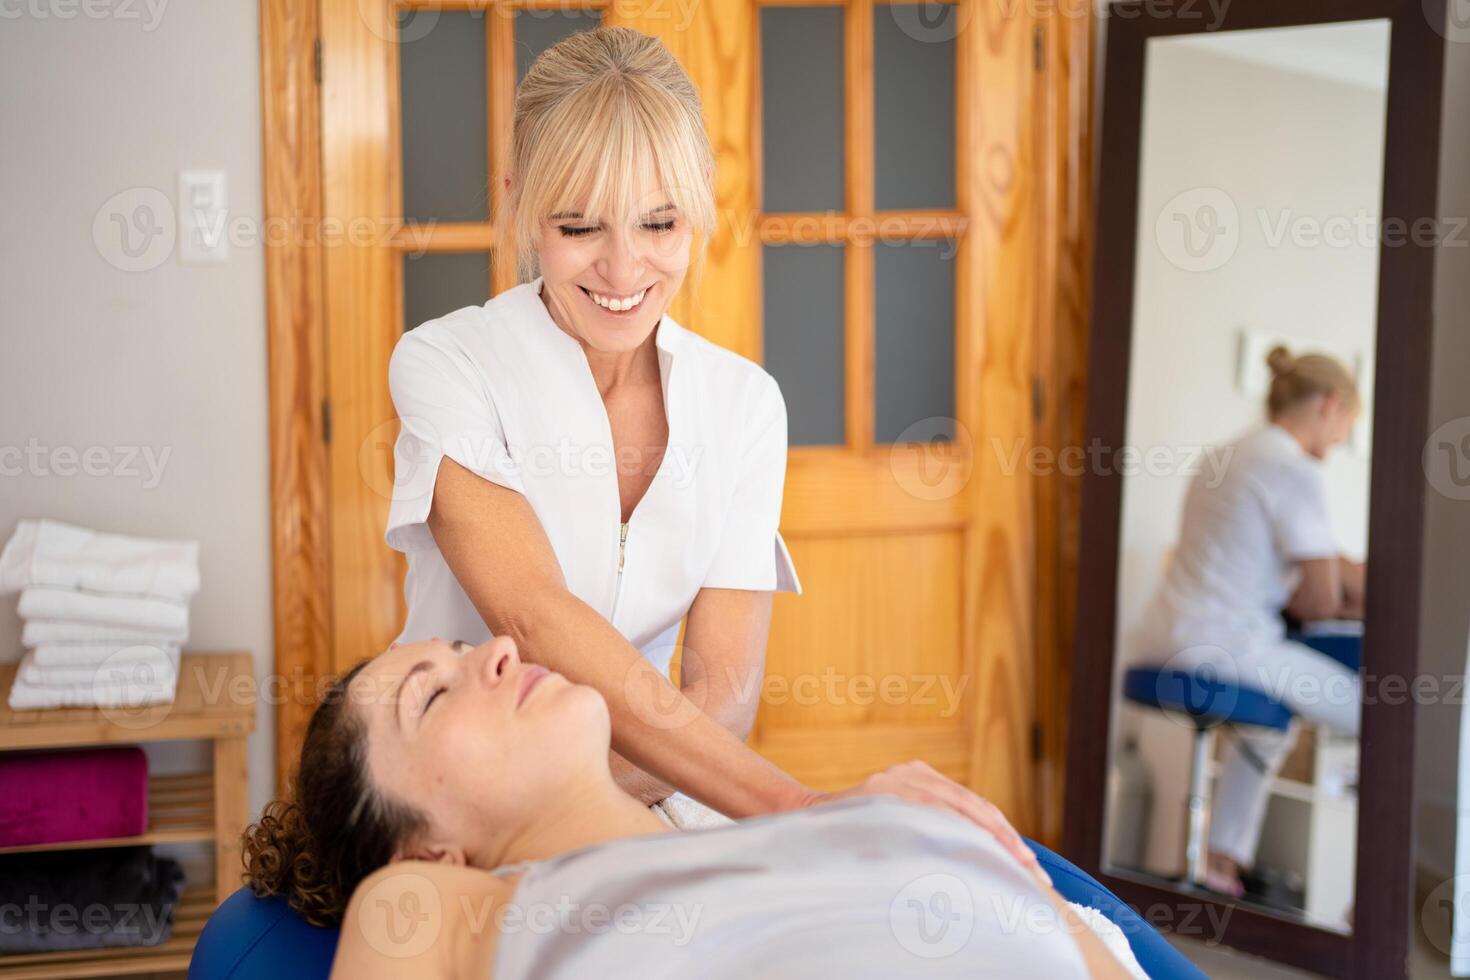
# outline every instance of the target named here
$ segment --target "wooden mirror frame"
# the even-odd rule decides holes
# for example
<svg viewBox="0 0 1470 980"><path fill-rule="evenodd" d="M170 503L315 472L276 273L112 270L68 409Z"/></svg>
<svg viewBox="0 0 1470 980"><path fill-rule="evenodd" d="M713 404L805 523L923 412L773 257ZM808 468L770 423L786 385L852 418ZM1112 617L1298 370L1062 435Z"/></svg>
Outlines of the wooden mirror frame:
<svg viewBox="0 0 1470 980"><path fill-rule="evenodd" d="M1385 678L1411 678L1417 670L1425 483L1420 456L1428 434L1434 247L1410 242L1380 248L1365 626L1360 771L1358 834L1353 931L1347 936L1204 893L1176 890L1104 868L1102 857L1115 649L1119 538L1123 481L1110 462L1126 438L1146 46L1152 37L1388 19L1391 23L1381 212L1385 219L1437 221L1441 86L1445 39L1430 23L1443 24L1443 0L1229 0L1214 32L1201 5L1130 0L1111 4L1107 20L1088 400L1087 444L1107 447L1083 480L1076 632L1063 851L1156 924L1217 921L1229 909L1225 925L1211 940L1297 967L1339 977L1406 977L1412 903L1414 705L1410 697L1376 693Z"/></svg>

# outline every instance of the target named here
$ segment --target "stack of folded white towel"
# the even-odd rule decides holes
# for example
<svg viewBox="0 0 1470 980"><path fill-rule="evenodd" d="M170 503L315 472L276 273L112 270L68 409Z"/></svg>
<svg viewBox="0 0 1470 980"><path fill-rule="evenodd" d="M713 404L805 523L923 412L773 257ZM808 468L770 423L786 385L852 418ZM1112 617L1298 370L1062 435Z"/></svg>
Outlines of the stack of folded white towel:
<svg viewBox="0 0 1470 980"><path fill-rule="evenodd" d="M198 542L154 539L102 533L46 519L20 521L0 556L0 593L20 592L18 611L23 621L22 646L27 647L8 698L14 710L71 706L132 707L173 701L177 689L181 648L188 636L188 602L199 589Z"/></svg>

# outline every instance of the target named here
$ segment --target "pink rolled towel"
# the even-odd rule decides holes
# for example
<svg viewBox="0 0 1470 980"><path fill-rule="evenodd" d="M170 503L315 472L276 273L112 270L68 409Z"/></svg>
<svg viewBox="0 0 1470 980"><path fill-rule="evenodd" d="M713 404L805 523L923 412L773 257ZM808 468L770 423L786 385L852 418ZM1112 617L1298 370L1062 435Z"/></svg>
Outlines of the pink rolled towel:
<svg viewBox="0 0 1470 980"><path fill-rule="evenodd" d="M135 746L57 750L0 754L0 847L18 846L135 836L146 832L148 807L148 764L142 748Z"/></svg>

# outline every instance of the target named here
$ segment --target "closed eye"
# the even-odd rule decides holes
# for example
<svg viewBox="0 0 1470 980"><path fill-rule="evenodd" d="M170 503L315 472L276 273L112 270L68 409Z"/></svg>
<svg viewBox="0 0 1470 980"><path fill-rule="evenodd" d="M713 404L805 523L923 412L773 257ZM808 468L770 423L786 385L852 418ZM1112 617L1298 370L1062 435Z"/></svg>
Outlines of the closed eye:
<svg viewBox="0 0 1470 980"><path fill-rule="evenodd" d="M440 694L444 693L448 689L442 686L435 689L425 702L420 716L426 715L429 709Z"/></svg>
<svg viewBox="0 0 1470 980"><path fill-rule="evenodd" d="M584 237L600 230L601 226L587 226L559 225L559 230L565 237L572 238ZM648 222L643 225L644 230L659 234L666 233L674 229L677 219L668 219L663 221Z"/></svg>

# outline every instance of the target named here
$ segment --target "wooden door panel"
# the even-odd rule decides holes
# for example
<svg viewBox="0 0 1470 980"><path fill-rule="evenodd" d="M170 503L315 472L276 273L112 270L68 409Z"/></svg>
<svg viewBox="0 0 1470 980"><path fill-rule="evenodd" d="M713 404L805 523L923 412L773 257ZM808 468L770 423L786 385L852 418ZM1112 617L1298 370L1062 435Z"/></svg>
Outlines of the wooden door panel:
<svg viewBox="0 0 1470 980"><path fill-rule="evenodd" d="M782 595L774 618L757 742L767 732L830 726L922 724L962 725L966 688L960 631L962 541L959 532L795 539L789 544L806 592L799 599Z"/></svg>
<svg viewBox="0 0 1470 980"><path fill-rule="evenodd" d="M964 527L968 519L969 500L965 493L972 467L970 452L965 444L935 445L916 443L860 455L838 447L798 447L790 449L781 526L790 535L890 533L897 531Z"/></svg>
<svg viewBox="0 0 1470 980"><path fill-rule="evenodd" d="M965 782L970 765L971 744L969 732L956 726L838 726L816 729L796 729L768 735L761 741L759 750L767 758L791 773L801 773L806 784L818 790L834 790L852 786L877 770L913 759L923 759L944 775L961 783ZM991 799L1005 809L1004 797L991 795Z"/></svg>

